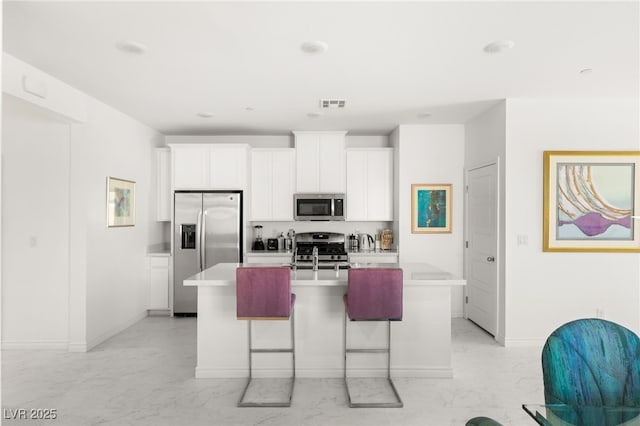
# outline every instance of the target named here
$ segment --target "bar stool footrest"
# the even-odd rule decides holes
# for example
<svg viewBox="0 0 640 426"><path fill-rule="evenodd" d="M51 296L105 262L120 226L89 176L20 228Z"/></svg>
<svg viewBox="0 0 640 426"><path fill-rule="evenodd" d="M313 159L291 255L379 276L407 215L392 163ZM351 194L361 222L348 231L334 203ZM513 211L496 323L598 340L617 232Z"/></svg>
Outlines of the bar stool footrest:
<svg viewBox="0 0 640 426"><path fill-rule="evenodd" d="M345 384L348 398L349 407L352 408L403 408L403 403L391 378L386 378L393 392L396 401L392 402L353 402L351 396L349 388L348 380L345 380Z"/></svg>
<svg viewBox="0 0 640 426"><path fill-rule="evenodd" d="M239 407L290 407L295 383L295 377L292 377L288 394L288 400L284 401L261 402L249 401L245 401L245 397L248 390L254 378L249 378L245 386L241 397L237 405Z"/></svg>

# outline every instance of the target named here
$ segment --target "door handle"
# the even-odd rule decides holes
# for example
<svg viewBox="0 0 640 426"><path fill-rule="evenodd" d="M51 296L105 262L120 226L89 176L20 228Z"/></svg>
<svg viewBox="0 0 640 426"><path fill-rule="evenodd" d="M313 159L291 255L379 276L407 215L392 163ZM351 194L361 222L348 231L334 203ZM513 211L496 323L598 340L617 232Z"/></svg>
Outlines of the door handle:
<svg viewBox="0 0 640 426"><path fill-rule="evenodd" d="M490 256L486 258L486 261L489 262L494 262L495 260L496 259L492 256Z"/></svg>
<svg viewBox="0 0 640 426"><path fill-rule="evenodd" d="M196 234L197 232L198 260L199 266L201 272L203 270L202 257L202 211L201 209L198 213L197 221Z"/></svg>

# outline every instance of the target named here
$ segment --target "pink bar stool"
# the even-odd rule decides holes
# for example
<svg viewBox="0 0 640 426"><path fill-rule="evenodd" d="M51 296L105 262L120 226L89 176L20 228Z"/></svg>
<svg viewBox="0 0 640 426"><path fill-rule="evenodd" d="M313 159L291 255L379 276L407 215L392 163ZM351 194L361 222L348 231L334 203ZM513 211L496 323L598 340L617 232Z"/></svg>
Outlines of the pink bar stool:
<svg viewBox="0 0 640 426"><path fill-rule="evenodd" d="M239 407L290 407L295 379L295 341L293 308L295 301L295 294L291 293L290 272L289 267L238 267L236 273L237 320L248 320L248 334L249 378L238 404ZM253 402L245 401L245 396L252 380L252 355L258 353L292 353L292 374L290 391L287 401L277 402ZM283 348L255 349L252 346L251 327L251 320L286 320L291 318L291 348Z"/></svg>
<svg viewBox="0 0 640 426"><path fill-rule="evenodd" d="M403 407L403 403L391 378L390 370L391 358L391 321L401 321L403 313L403 273L401 268L353 268L348 270L348 285L347 292L343 298L345 306L344 343L344 378L350 407L358 407L362 408L379 407L387 408L394 407ZM387 378L397 401L391 402L375 402L353 403L351 397L347 377L347 356L351 353L381 353L387 355ZM387 321L388 325L387 342L386 348L376 349L348 348L347 343L347 317L352 321Z"/></svg>

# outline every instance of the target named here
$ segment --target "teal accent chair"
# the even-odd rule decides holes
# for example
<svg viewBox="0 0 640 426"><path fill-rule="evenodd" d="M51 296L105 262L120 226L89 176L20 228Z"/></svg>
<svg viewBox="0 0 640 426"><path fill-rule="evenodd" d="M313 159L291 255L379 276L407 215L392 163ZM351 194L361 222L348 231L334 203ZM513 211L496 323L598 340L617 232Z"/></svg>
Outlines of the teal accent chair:
<svg viewBox="0 0 640 426"><path fill-rule="evenodd" d="M465 426L503 426L502 424L490 418L482 416L478 417L475 417L466 422Z"/></svg>
<svg viewBox="0 0 640 426"><path fill-rule="evenodd" d="M618 324L602 319L589 318L576 320L562 325L549 336L542 351L542 364L545 400L546 404L564 404L578 406L640 406L640 338L630 330ZM573 424L601 426L618 424L629 419L622 418L625 414L609 414L605 412L600 416L581 418L578 411L564 415L563 419Z"/></svg>

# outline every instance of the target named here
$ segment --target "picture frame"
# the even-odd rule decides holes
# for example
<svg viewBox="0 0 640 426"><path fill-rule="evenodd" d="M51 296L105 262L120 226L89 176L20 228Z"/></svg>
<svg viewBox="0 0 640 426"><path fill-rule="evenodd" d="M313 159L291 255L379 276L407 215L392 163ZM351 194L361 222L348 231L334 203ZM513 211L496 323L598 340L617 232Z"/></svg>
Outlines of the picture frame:
<svg viewBox="0 0 640 426"><path fill-rule="evenodd" d="M116 178L108 176L107 179L107 227L122 227L135 226L135 182L128 180Z"/></svg>
<svg viewBox="0 0 640 426"><path fill-rule="evenodd" d="M411 220L412 228L411 233L452 233L452 184L411 184L412 215Z"/></svg>
<svg viewBox="0 0 640 426"><path fill-rule="evenodd" d="M640 213L640 151L545 151L543 156L543 252L640 252L640 223L637 218Z"/></svg>

